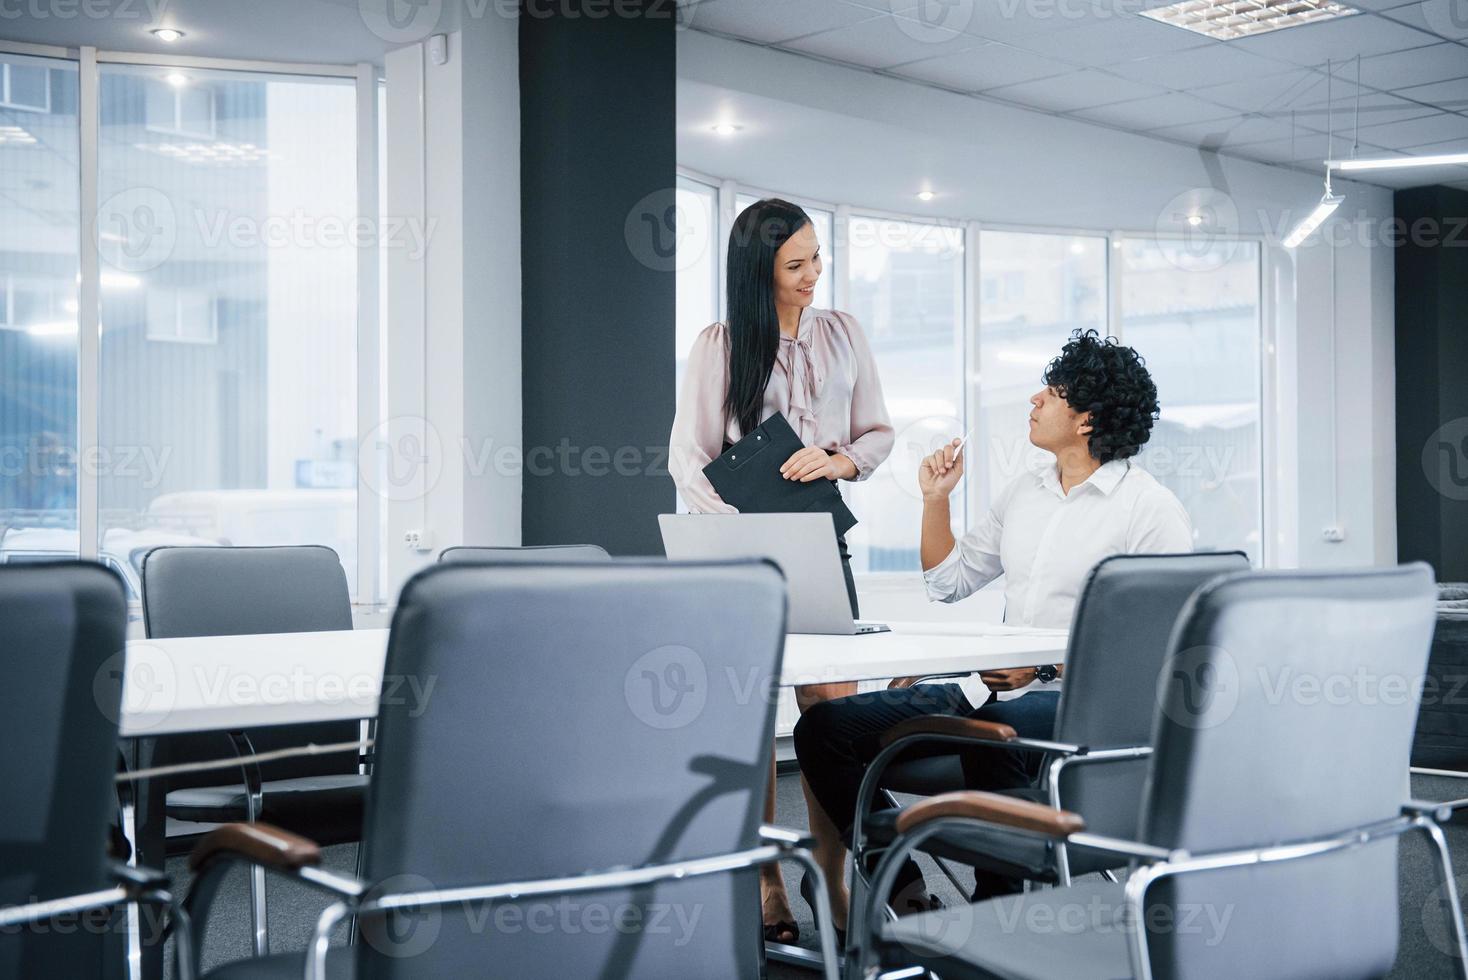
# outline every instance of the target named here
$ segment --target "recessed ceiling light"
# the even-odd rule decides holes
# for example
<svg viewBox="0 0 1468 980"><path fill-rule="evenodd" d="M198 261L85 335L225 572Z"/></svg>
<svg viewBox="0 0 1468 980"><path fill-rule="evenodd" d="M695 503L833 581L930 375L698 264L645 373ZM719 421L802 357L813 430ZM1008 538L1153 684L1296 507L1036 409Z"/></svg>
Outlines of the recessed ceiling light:
<svg viewBox="0 0 1468 980"><path fill-rule="evenodd" d="M171 72L165 76L165 80L171 85L176 88L186 86L190 80L185 75L179 72Z"/></svg>
<svg viewBox="0 0 1468 980"><path fill-rule="evenodd" d="M930 201L935 197L934 192L924 189L917 194L918 199L925 202Z"/></svg>
<svg viewBox="0 0 1468 980"><path fill-rule="evenodd" d="M1204 223L1204 219L1202 215L1195 213L1186 215L1185 222L1192 227L1198 227Z"/></svg>
<svg viewBox="0 0 1468 980"><path fill-rule="evenodd" d="M1174 3L1140 12L1142 16L1185 29L1219 40L1230 40L1333 18L1355 15L1360 10L1332 0L1180 0Z"/></svg>
<svg viewBox="0 0 1468 980"><path fill-rule="evenodd" d="M719 123L710 128L717 134L723 136L731 136L737 133L742 127L738 125L730 123Z"/></svg>
<svg viewBox="0 0 1468 980"><path fill-rule="evenodd" d="M158 28L152 30L151 33L160 40L167 42L174 42L180 39L184 36L184 32L171 28Z"/></svg>

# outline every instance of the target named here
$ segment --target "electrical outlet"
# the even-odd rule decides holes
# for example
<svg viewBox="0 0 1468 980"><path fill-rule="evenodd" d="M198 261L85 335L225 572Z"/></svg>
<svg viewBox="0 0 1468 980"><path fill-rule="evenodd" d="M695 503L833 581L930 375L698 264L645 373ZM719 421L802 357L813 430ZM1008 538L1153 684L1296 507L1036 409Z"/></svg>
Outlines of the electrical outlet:
<svg viewBox="0 0 1468 980"><path fill-rule="evenodd" d="M1346 535L1344 528L1338 525L1332 525L1324 528L1322 532L1322 536L1325 541L1332 543L1339 543L1345 540Z"/></svg>
<svg viewBox="0 0 1468 980"><path fill-rule="evenodd" d="M424 530L415 529L404 532L404 544L409 550L419 552L431 551L433 546L431 532Z"/></svg>

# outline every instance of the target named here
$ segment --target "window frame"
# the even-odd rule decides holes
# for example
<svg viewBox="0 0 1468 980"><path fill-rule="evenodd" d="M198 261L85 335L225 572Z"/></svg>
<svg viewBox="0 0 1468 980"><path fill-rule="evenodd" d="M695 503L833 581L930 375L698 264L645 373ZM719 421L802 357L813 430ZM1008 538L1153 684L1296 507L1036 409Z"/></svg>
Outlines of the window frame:
<svg viewBox="0 0 1468 980"><path fill-rule="evenodd" d="M80 195L79 245L77 402L78 406L78 452L86 452L99 445L101 247L97 237L82 230L96 227L100 205L98 198L100 68L101 64L228 71L341 79L354 81L357 142L358 219L375 224L378 220L381 167L378 155L378 88L383 72L373 64L294 63L185 56L164 57L155 53L101 50L93 46L70 47L0 40L0 55L48 59L74 66L77 70ZM356 284L357 438L361 440L382 417L380 287L377 271L381 250L372 242L358 251ZM384 509L359 470L356 483L357 561L356 607L377 607L387 602L378 560L387 551L381 522ZM99 473L85 466L78 471L77 494L78 558L100 559ZM211 93L211 121L217 132L218 104ZM218 301L212 303L213 336L217 339ZM194 338L168 338L166 342L204 343Z"/></svg>
<svg viewBox="0 0 1468 980"><path fill-rule="evenodd" d="M183 96L189 92L189 86L173 86L164 79L148 78L145 83L150 87L160 89L171 98L173 126L155 125L147 119L146 96L144 111L144 128L147 132L187 139L202 140L213 140L217 138L218 111L215 94L212 88L205 90L208 98L209 116L207 130L201 129L197 130L186 128L183 123Z"/></svg>

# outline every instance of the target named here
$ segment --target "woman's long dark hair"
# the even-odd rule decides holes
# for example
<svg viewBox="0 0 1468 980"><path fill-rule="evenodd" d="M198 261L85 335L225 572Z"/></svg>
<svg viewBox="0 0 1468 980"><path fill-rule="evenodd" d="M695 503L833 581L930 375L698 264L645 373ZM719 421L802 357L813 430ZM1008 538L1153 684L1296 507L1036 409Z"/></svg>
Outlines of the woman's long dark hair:
<svg viewBox="0 0 1468 980"><path fill-rule="evenodd" d="M730 343L729 383L725 403L726 416L737 420L741 433L748 433L761 422L764 394L777 357L780 335L773 285L776 253L782 245L811 219L801 207L781 199L767 197L748 207L737 216L730 234L727 267L728 308L726 322Z"/></svg>

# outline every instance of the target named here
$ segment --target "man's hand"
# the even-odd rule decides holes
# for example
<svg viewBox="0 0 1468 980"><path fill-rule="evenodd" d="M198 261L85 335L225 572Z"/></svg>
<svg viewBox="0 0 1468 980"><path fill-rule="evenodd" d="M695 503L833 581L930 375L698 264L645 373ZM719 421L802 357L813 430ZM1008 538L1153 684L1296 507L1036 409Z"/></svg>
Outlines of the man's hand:
<svg viewBox="0 0 1468 980"><path fill-rule="evenodd" d="M1037 677L1037 670L1033 667L1024 667L980 672L979 677L986 687L992 692L1008 692L1024 687L1035 681Z"/></svg>
<svg viewBox="0 0 1468 980"><path fill-rule="evenodd" d="M922 460L919 468L918 477L919 488L925 500L947 500L964 472L964 456L956 452L961 440L955 438L953 441Z"/></svg>
<svg viewBox="0 0 1468 980"><path fill-rule="evenodd" d="M785 479L807 482L822 478L833 480L840 479L851 479L857 475L857 468L849 458L842 454L829 454L824 450L817 447L805 447L793 454L781 467L780 472Z"/></svg>

